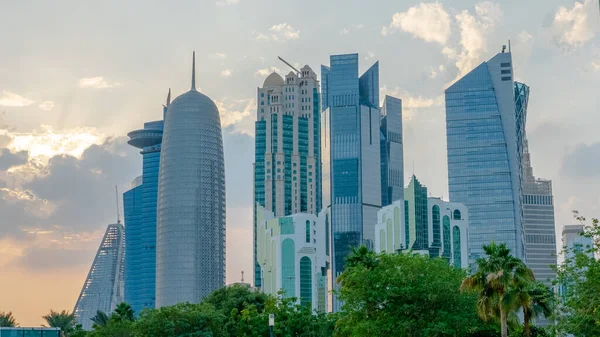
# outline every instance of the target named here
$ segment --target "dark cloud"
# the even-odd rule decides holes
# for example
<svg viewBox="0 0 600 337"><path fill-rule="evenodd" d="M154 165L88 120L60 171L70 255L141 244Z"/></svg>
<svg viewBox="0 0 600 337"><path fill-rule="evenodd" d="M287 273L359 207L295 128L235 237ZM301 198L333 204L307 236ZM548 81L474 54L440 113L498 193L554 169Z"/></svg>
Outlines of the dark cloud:
<svg viewBox="0 0 600 337"><path fill-rule="evenodd" d="M19 199L14 197L14 192L2 187L2 183L0 181L0 238L7 237L22 240L26 239L28 236L22 229L26 227L37 227L42 225L43 220L35 216L31 211L31 206L36 207L34 201Z"/></svg>
<svg viewBox="0 0 600 337"><path fill-rule="evenodd" d="M0 171L4 171L14 166L22 165L26 163L28 159L28 151L22 151L14 153L8 149L4 148L0 150Z"/></svg>
<svg viewBox="0 0 600 337"><path fill-rule="evenodd" d="M24 250L22 255L11 261L11 265L15 268L30 270L34 272L46 272L53 269L71 268L80 266L91 265L97 247L92 247L88 250L73 250L62 247L29 247Z"/></svg>
<svg viewBox="0 0 600 337"><path fill-rule="evenodd" d="M563 158L562 165L560 171L561 175L576 180L581 179L600 178L600 142L588 145L586 144L578 144L572 151L567 153Z"/></svg>
<svg viewBox="0 0 600 337"><path fill-rule="evenodd" d="M25 187L33 192L38 198L45 199L57 206L56 210L45 222L49 225L59 225L73 231L86 231L96 229L116 220L115 192L114 188L115 184L121 188L120 193L124 192L123 187L128 185L131 180L141 173L141 157L138 150L126 144L126 137L110 139L102 145L93 145L85 151L80 159L69 156L56 156L50 159L47 170L49 174L37 178L29 183Z"/></svg>

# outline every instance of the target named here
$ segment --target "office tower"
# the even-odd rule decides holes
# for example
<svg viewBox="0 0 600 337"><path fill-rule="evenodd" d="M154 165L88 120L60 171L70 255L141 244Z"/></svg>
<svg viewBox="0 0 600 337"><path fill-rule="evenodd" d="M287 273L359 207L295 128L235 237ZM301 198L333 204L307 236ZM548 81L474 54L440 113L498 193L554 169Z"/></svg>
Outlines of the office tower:
<svg viewBox="0 0 600 337"><path fill-rule="evenodd" d="M327 192L325 207L331 206L332 254L332 274L333 280L343 272L345 259L352 247L365 244L372 250L374 246L374 227L377 220L377 213L382 205L381 148L381 133L379 99L379 63L377 62L359 77L358 54L347 54L330 56L330 66L322 66L322 147L324 172L328 171ZM341 303L334 297L332 305L334 311L339 311Z"/></svg>
<svg viewBox="0 0 600 337"><path fill-rule="evenodd" d="M516 107L512 71L511 53L502 51L490 60L481 64L448 88L445 92L447 137L448 169L450 200L465 204L469 211L469 257L471 265L484 254L482 246L492 241L506 244L515 256L524 259L523 214L521 201L522 183L522 167L521 160L524 131L522 117Z"/></svg>
<svg viewBox="0 0 600 337"><path fill-rule="evenodd" d="M309 66L305 66L298 71L295 68L285 76L285 80L277 73L270 74L265 80L262 88L257 88L257 112L255 146L254 181L254 283L257 288L261 286L260 266L264 261L257 260L257 238L256 207L263 207L278 217L299 213L316 214L322 210L321 175L320 116L319 106L320 102L319 83L313 70Z"/></svg>
<svg viewBox="0 0 600 337"><path fill-rule="evenodd" d="M584 230L583 225L564 225L562 233L562 239L563 249L566 249L567 251L566 257L568 258L573 256L577 253L581 252L593 258L594 256L593 252L590 252L589 249L593 247L593 242L592 238L583 236Z"/></svg>
<svg viewBox="0 0 600 337"><path fill-rule="evenodd" d="M285 292L283 296L297 298L301 305L310 305L312 309L321 312L327 312L328 287L327 282L327 272L329 268L329 235L327 223L329 216L326 210L318 214L299 213L288 216L275 217L273 213L258 205L257 210L257 254L259 261L265 261L261 266L261 287L263 292L277 296L281 288Z"/></svg>
<svg viewBox="0 0 600 337"><path fill-rule="evenodd" d="M389 205L382 208L378 213L378 221L375 227L375 252L382 252L393 253L407 251L435 257L442 257L455 267L464 269L468 268L468 232L469 220L467 208L463 204L445 201L440 198L431 197L423 199L419 196L413 198L411 194L407 193L407 200L398 200ZM424 202L425 206L429 211L423 218L423 225L425 229L421 232L426 232L424 244L415 245L418 241L411 238L414 233L408 225L411 209L415 209L416 202ZM413 246L406 246L406 241L412 242ZM417 180L413 176L413 181Z"/></svg>
<svg viewBox="0 0 600 337"><path fill-rule="evenodd" d="M92 323L91 318L95 316L99 310L109 314L115 309L117 305L123 301L123 285L125 242L123 225L118 220L117 223L108 225L105 233L91 267L87 276L73 311L77 322L82 325L83 329L88 330L92 329Z"/></svg>
<svg viewBox="0 0 600 337"><path fill-rule="evenodd" d="M402 116L402 102L400 99L386 95L381 110L382 117L381 120L381 175L382 181L381 185L382 191L382 206L388 205L397 200L403 199L404 195L403 147Z"/></svg>
<svg viewBox="0 0 600 337"><path fill-rule="evenodd" d="M195 85L195 56L192 71L192 81L191 90L174 99L168 107L165 118L160 159L158 185L156 259L156 307L168 306L183 302L199 303L206 295L225 285L225 181L223 147L219 110L211 99L197 91Z"/></svg>
<svg viewBox="0 0 600 337"><path fill-rule="evenodd" d="M155 308L156 278L156 212L158 185L158 177L164 120L145 123L143 129L133 131L128 134L130 138L128 144L140 149L143 160L142 175L133 180L130 189L123 194L126 245L125 264L125 302L131 305L137 316L143 308ZM163 119L170 102L170 89L166 104L163 108Z"/></svg>
<svg viewBox="0 0 600 337"><path fill-rule="evenodd" d="M429 245L427 190L426 186L422 185L418 180L414 174L409 184L406 188L404 194L405 229L407 234L405 238L404 248L417 251L421 250L428 249ZM439 240L433 242L438 245Z"/></svg>

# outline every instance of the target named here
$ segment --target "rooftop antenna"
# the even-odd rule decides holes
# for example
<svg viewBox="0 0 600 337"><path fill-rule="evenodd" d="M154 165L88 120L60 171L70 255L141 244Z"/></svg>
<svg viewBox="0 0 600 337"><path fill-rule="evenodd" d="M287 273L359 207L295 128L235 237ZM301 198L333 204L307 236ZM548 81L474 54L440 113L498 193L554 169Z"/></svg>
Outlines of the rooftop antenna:
<svg viewBox="0 0 600 337"><path fill-rule="evenodd" d="M300 71L293 66L288 62L282 58L283 57L278 56L278 59L284 63L295 71L298 77L300 77Z"/></svg>
<svg viewBox="0 0 600 337"><path fill-rule="evenodd" d="M193 51L193 57L192 74L192 83L191 90L196 91L195 78L195 51Z"/></svg>
<svg viewBox="0 0 600 337"><path fill-rule="evenodd" d="M118 187L116 184L115 187L116 198L117 212L117 224L119 224L121 223L120 216L119 204L118 191Z"/></svg>
<svg viewBox="0 0 600 337"><path fill-rule="evenodd" d="M509 38L508 43L508 52L511 53L511 43Z"/></svg>
<svg viewBox="0 0 600 337"><path fill-rule="evenodd" d="M241 283L244 283L244 272L242 269L241 274Z"/></svg>
<svg viewBox="0 0 600 337"><path fill-rule="evenodd" d="M166 104L164 105L163 106L163 107L168 108L170 104L171 100L171 88L169 88L168 93L166 100Z"/></svg>

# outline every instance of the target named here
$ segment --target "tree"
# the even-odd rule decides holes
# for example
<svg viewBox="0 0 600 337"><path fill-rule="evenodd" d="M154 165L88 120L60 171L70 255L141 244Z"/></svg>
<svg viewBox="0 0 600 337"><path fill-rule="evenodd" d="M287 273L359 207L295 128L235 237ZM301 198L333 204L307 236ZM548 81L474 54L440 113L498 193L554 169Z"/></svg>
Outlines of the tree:
<svg viewBox="0 0 600 337"><path fill-rule="evenodd" d="M564 250L565 260L563 264L557 267L557 284L561 290L556 315L558 331L564 334L572 334L576 336L600 336L600 261L596 258L600 252L600 225L598 219L591 219L591 224L586 224L587 220L576 211L574 211L574 216L584 227L583 236L591 240L592 245L584 247L575 247Z"/></svg>
<svg viewBox="0 0 600 337"><path fill-rule="evenodd" d="M119 304L118 304L115 310L111 316L111 318L113 318L118 321L134 321L134 312L130 304L123 302Z"/></svg>
<svg viewBox="0 0 600 337"><path fill-rule="evenodd" d="M157 337L189 336L208 337L224 337L228 336L223 326L225 319L222 315L215 310L214 306L207 303L194 304L186 303L181 303L173 306L168 306L150 310L148 309L143 310L135 323L133 323L133 336L140 337L152 336Z"/></svg>
<svg viewBox="0 0 600 337"><path fill-rule="evenodd" d="M18 325L12 313L13 312L0 312L0 327L14 327L18 326Z"/></svg>
<svg viewBox="0 0 600 337"><path fill-rule="evenodd" d="M515 298L509 300L510 303L514 301L522 308L524 317L524 329L523 334L528 337L532 336L530 327L532 319L542 315L547 318L551 316L553 311L553 299L554 295L551 289L542 283L540 282L528 282L524 284L518 284L517 286L510 290L507 296Z"/></svg>
<svg viewBox="0 0 600 337"><path fill-rule="evenodd" d="M52 309L49 314L42 317L46 322L48 327L56 327L61 329L62 333L66 336L70 336L71 332L73 332L75 328L76 323L74 313L69 313L66 309L60 312L56 312Z"/></svg>
<svg viewBox="0 0 600 337"><path fill-rule="evenodd" d="M104 312L100 310L97 310L97 312L95 316L90 319L93 321L93 327L102 327L107 325L109 320L109 319L108 315Z"/></svg>
<svg viewBox="0 0 600 337"><path fill-rule="evenodd" d="M477 312L480 317L485 320L499 316L501 329L501 337L508 337L508 320L509 314L517 308L516 296L509 296L511 288L521 284L526 284L535 280L531 269L527 268L521 260L511 255L509 250L504 243L497 245L494 241L491 244L482 246L487 257L476 259L477 272L465 279L461 285L461 290L466 291L472 291L478 294Z"/></svg>
<svg viewBox="0 0 600 337"><path fill-rule="evenodd" d="M466 336L484 327L485 323L478 318L473 309L476 302L475 295L458 291L465 274L463 270L451 266L443 259L409 253L391 254L377 254L368 250L365 246L353 249L347 260L345 271L339 276L340 289L338 293L339 299L344 303L335 326L335 336L343 337L366 336L396 336L400 337L441 336Z"/></svg>

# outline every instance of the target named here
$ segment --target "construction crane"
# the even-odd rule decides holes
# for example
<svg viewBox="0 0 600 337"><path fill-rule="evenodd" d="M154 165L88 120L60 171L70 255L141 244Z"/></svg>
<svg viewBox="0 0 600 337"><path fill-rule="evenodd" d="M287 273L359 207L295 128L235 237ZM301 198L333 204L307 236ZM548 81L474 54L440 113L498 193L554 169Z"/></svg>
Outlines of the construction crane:
<svg viewBox="0 0 600 337"><path fill-rule="evenodd" d="M282 58L283 57L278 56L278 59L284 63L296 72L297 76L300 77L301 73L301 72L288 62Z"/></svg>

